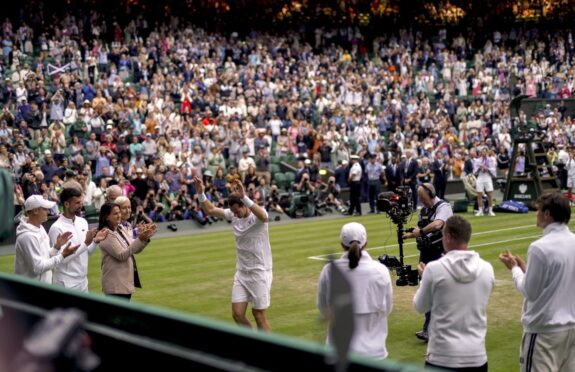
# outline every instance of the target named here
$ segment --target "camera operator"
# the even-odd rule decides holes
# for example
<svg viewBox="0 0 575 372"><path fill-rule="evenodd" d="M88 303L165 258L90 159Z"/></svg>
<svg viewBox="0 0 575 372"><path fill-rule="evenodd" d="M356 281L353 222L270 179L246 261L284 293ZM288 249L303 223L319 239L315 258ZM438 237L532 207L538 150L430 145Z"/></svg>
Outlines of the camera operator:
<svg viewBox="0 0 575 372"><path fill-rule="evenodd" d="M308 172L304 172L299 183L295 185L295 192L293 196L292 203L289 210L289 214L292 218L296 218L296 212L301 209L304 217L311 217L315 215L315 207L313 201L313 195L315 188L310 180L310 176Z"/></svg>
<svg viewBox="0 0 575 372"><path fill-rule="evenodd" d="M341 191L339 186L336 182L334 176L329 176L328 182L325 186L322 191L322 195L325 196L325 200L326 206L330 208L335 207L340 213L345 214L346 210L343 202L340 197L340 191Z"/></svg>
<svg viewBox="0 0 575 372"><path fill-rule="evenodd" d="M451 205L437 197L433 185L429 183L423 183L417 190L419 199L424 207L419 212L418 226L411 231L403 235L403 239L413 238L417 238L417 246L420 251L420 263L427 264L432 261L439 259L443 253L442 230L446 220L453 215ZM424 341L428 341L428 328L431 314L428 311L425 315L425 321L422 330L416 333L416 337Z"/></svg>

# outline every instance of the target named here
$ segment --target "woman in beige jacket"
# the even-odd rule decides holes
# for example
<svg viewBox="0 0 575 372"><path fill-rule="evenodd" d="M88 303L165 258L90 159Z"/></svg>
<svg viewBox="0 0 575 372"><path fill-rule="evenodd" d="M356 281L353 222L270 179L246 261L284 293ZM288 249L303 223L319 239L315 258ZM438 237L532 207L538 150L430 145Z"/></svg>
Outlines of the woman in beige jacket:
<svg viewBox="0 0 575 372"><path fill-rule="evenodd" d="M101 207L99 222L99 230L107 227L110 231L107 237L100 244L102 251L102 290L107 295L121 297L130 300L135 288L140 286L138 274L133 255L142 251L149 242L151 237L156 233L156 226L152 224L148 225L142 225L140 233L137 239L133 239L131 234L124 229L121 225L121 214L120 207L114 203L106 203Z"/></svg>

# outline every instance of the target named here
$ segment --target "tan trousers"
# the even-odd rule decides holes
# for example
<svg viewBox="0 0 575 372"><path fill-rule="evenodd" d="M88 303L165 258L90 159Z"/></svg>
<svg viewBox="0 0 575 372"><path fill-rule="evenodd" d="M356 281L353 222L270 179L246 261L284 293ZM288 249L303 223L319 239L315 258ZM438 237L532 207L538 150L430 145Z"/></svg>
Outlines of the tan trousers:
<svg viewBox="0 0 575 372"><path fill-rule="evenodd" d="M541 333L537 334L525 333L523 335L520 351L520 368L522 372L570 372L575 371L575 328L569 330L558 332Z"/></svg>

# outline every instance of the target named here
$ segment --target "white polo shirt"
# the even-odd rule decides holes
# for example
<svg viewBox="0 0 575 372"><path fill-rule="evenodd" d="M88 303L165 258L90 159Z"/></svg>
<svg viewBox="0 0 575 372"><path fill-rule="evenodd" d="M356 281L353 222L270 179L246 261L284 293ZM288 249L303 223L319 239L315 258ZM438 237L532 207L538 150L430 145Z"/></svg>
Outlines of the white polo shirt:
<svg viewBox="0 0 575 372"><path fill-rule="evenodd" d="M85 245L86 234L89 228L86 219L76 216L73 221L61 215L50 228L49 233L50 241L53 246L58 236L65 232L72 232L72 237L69 242L73 245L80 245L77 251L73 254L67 257L55 267L53 280L55 284L70 288L79 289L87 291L88 256L92 254L96 248L96 244L93 242L88 246Z"/></svg>
<svg viewBox="0 0 575 372"><path fill-rule="evenodd" d="M236 246L237 254L237 260L236 269L239 271L264 270L272 270L272 265L271 245L269 241L268 224L260 221L252 211L246 218L237 218L230 209L224 209L225 218L232 223Z"/></svg>

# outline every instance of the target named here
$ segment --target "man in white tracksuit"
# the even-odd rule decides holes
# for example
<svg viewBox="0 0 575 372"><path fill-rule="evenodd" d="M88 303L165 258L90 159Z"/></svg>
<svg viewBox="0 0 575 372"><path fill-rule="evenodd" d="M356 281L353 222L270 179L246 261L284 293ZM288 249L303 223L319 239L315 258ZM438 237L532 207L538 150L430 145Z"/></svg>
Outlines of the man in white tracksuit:
<svg viewBox="0 0 575 372"><path fill-rule="evenodd" d="M426 265L422 263L418 267L422 277L420 286L413 300L416 310L422 314L430 310L432 314L429 330L429 339L426 358L426 366L460 370L487 371L487 357L485 345L485 338L487 327L487 303L494 286L495 281L493 268L490 264L479 257L478 253L467 249L471 234L471 226L464 218L454 215L446 221L443 232L443 243L446 254L441 258Z"/></svg>
<svg viewBox="0 0 575 372"><path fill-rule="evenodd" d="M17 228L15 249L16 253L15 260L15 273L47 283L52 284L52 269L66 257L72 254L78 249L79 245L75 245L67 244L71 236L71 233L65 233L58 235L52 248L51 247L48 235L42 225L48 218L48 212L57 204L43 198L41 195L32 195L26 199L24 206L26 215L20 222ZM51 257L51 249L60 252ZM60 251L61 246L65 246L65 248Z"/></svg>
<svg viewBox="0 0 575 372"><path fill-rule="evenodd" d="M569 229L571 210L568 200L559 192L544 194L538 198L535 204L537 208L537 226L543 229L543 236L529 245L527 264L518 256L514 256L508 251L499 255L500 259L512 273L515 285L524 298L522 320L524 332L520 349L520 361L521 371L555 371L566 372L575 371L575 297L573 291L573 280L575 276L575 235Z"/></svg>

